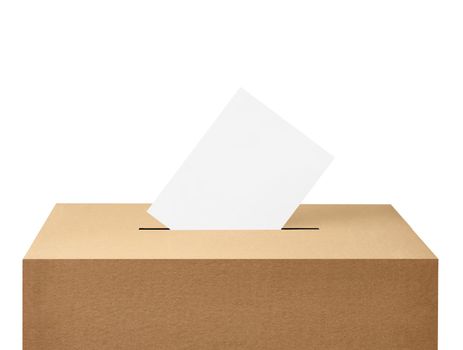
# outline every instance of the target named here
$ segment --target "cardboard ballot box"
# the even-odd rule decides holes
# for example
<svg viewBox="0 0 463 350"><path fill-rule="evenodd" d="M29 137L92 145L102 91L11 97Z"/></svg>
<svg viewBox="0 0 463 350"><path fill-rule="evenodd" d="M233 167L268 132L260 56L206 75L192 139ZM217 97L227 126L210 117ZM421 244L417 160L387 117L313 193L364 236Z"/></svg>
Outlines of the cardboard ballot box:
<svg viewBox="0 0 463 350"><path fill-rule="evenodd" d="M438 260L390 205L301 205L282 231L184 231L162 230L162 225L146 213L147 204L57 204L24 260L23 272L24 326L23 342L25 350L206 349L367 349L384 350L399 349L418 350L437 349L437 302Z"/></svg>

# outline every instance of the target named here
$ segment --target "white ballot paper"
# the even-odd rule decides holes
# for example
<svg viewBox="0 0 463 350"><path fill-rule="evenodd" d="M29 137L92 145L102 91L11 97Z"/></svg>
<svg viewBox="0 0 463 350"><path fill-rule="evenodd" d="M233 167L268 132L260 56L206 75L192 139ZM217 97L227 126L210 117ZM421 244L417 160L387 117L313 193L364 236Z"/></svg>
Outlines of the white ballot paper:
<svg viewBox="0 0 463 350"><path fill-rule="evenodd" d="M229 103L149 209L148 212L168 228L178 230L190 230L281 229L332 160L332 156L241 88Z"/></svg>

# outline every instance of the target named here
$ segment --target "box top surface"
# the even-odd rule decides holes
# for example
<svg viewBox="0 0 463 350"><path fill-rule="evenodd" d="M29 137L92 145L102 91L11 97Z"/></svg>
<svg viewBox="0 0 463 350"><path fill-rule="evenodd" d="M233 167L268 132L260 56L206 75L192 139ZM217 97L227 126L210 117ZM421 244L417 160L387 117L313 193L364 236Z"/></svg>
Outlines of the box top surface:
<svg viewBox="0 0 463 350"><path fill-rule="evenodd" d="M158 230L139 230L139 228L164 228L161 224L146 212L150 204L57 204L50 215L28 252L25 259L437 259L395 210L391 205L300 205L285 226L294 230L190 231ZM318 228L318 230L301 228Z"/></svg>

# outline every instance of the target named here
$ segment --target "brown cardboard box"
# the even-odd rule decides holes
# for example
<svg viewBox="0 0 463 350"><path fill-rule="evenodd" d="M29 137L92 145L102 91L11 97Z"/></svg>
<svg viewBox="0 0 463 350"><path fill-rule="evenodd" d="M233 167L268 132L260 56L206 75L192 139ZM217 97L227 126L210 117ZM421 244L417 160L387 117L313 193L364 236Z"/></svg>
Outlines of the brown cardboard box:
<svg viewBox="0 0 463 350"><path fill-rule="evenodd" d="M437 259L390 205L301 205L287 224L286 228L320 228L273 231L186 231L142 230L138 228L159 228L163 226L148 215L146 204L58 204L53 211L24 259L24 330L23 341L25 350L186 349L370 349L383 350L399 349L418 350L437 349Z"/></svg>

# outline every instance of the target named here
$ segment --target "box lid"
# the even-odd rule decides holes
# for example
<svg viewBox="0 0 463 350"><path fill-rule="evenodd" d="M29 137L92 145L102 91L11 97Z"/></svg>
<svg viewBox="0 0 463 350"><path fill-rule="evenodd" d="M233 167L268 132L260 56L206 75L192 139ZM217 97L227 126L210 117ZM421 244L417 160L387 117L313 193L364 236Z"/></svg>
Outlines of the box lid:
<svg viewBox="0 0 463 350"><path fill-rule="evenodd" d="M155 230L164 226L146 212L150 204L57 204L54 208L28 252L25 259L437 259L433 254L400 216L391 205L300 205L285 226L286 230L175 231L171 230ZM154 230L139 230L149 228Z"/></svg>

